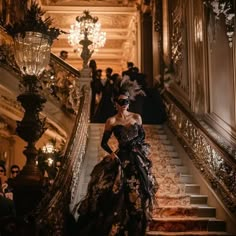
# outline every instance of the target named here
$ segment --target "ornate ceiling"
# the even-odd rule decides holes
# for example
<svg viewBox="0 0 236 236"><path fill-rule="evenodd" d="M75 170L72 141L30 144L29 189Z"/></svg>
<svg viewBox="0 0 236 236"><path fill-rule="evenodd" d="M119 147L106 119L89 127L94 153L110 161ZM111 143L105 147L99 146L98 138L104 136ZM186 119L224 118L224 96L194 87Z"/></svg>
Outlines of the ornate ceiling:
<svg viewBox="0 0 236 236"><path fill-rule="evenodd" d="M132 0L86 0L82 1L72 0L41 0L42 8L46 11L46 15L53 17L53 25L69 33L70 25L74 23L76 16L81 16L84 10L88 10L92 16L98 16L100 23L101 21L102 31L106 31L107 39L104 47L97 52L93 54L91 59L95 59L97 63L98 68L100 68L104 71L108 67L112 67L114 72L118 72L119 73L126 68L126 61L132 61L138 66L139 60L139 53L138 49L139 41L139 30L137 26L139 25L139 10L144 1ZM68 43L68 35L64 34L59 36L59 39L52 44L52 53L59 56L60 51L64 50L69 52L67 62L77 69L82 69L82 62L80 56L74 52L72 47Z"/></svg>

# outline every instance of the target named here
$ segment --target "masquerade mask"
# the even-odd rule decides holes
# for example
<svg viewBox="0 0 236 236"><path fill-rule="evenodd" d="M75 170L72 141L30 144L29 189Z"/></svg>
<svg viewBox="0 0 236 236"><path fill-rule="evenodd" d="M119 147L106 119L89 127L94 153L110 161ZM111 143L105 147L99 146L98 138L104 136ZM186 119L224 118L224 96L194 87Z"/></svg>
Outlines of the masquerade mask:
<svg viewBox="0 0 236 236"><path fill-rule="evenodd" d="M128 105L129 103L129 99L119 99L118 101L117 99L117 103L121 106Z"/></svg>

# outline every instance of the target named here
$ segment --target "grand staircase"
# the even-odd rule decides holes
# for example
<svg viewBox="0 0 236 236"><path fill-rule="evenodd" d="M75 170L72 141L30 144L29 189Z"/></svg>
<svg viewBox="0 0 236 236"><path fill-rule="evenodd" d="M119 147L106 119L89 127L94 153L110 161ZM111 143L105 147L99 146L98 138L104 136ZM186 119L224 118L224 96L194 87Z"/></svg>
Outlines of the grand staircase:
<svg viewBox="0 0 236 236"><path fill-rule="evenodd" d="M159 189L156 196L157 202L153 215L153 219L148 228L146 235L152 236L171 235L216 235L221 236L225 235L232 236L236 234L226 233L226 222L216 218L216 208L212 207L208 205L208 196L201 193L200 185L194 182L194 176L191 175L191 171L184 163L179 152L178 154L175 147L170 140L169 136L164 125L144 125L146 133L146 141L151 144L151 158L153 162L153 171L159 184ZM89 140L80 178L78 197L80 200L85 195L90 176L91 171L94 166L105 154L100 145L101 137L104 128L104 124L90 124L89 131ZM115 141L111 139L110 145L117 145Z"/></svg>

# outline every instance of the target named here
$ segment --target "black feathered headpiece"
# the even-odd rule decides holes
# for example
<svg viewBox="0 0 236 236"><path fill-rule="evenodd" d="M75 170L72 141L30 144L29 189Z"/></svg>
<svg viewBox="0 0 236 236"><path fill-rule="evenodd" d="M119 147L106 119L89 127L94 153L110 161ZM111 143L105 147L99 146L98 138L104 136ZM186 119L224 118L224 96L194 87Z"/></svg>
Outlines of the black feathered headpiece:
<svg viewBox="0 0 236 236"><path fill-rule="evenodd" d="M137 82L136 80L132 81L130 80L129 76L126 75L118 81L117 86L115 86L114 95L115 100L118 96L122 94L128 96L130 100L135 100L135 98L138 94L139 95L145 96L146 95L144 91L143 91L141 87Z"/></svg>

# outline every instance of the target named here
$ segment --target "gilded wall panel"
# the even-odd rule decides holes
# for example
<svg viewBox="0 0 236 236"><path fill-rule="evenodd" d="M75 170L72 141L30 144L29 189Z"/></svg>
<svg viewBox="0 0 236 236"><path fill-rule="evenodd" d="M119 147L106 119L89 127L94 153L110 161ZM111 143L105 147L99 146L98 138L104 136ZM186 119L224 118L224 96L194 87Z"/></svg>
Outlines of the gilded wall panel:
<svg viewBox="0 0 236 236"><path fill-rule="evenodd" d="M167 2L169 3L170 25L170 33L171 55L171 60L173 68L174 76L174 82L179 88L181 92L179 93L185 93L188 97L189 93L189 89L188 70L188 53L187 32L188 30L186 26L188 25L187 22L188 21L187 17L188 1L184 0L174 0Z"/></svg>
<svg viewBox="0 0 236 236"><path fill-rule="evenodd" d="M209 100L208 107L213 127L223 134L228 138L236 140L235 131L236 131L235 96L235 48L229 46L229 39L227 36L227 31L228 29L226 23L225 17L222 13L218 16L209 8L205 6L206 26L208 49L208 63L209 67L208 76L209 84ZM234 32L236 27L234 25ZM235 38L234 40L234 46L235 44Z"/></svg>
<svg viewBox="0 0 236 236"><path fill-rule="evenodd" d="M192 52L191 50L192 63L191 68L190 75L192 82L192 95L191 99L192 109L195 113L201 114L205 113L207 109L206 105L207 95L206 80L204 71L205 65L205 52L204 48L205 44L203 38L204 38L203 27L204 22L203 11L203 6L202 1L195 1L193 0L191 8L192 8L192 29L193 29L191 37L191 44Z"/></svg>
<svg viewBox="0 0 236 236"><path fill-rule="evenodd" d="M166 66L168 70L166 71L171 73L171 77L172 83L170 87L171 93L183 104L188 107L190 106L190 83L189 76L188 47L189 47L188 42L189 26L188 21L189 21L188 17L189 1L185 0L168 0L168 18L169 22L168 26L169 28L168 32L168 36L170 43L169 50L170 64ZM165 55L165 39L163 43L164 57ZM165 72L164 76L164 80L167 75ZM165 31L165 26L162 30Z"/></svg>

